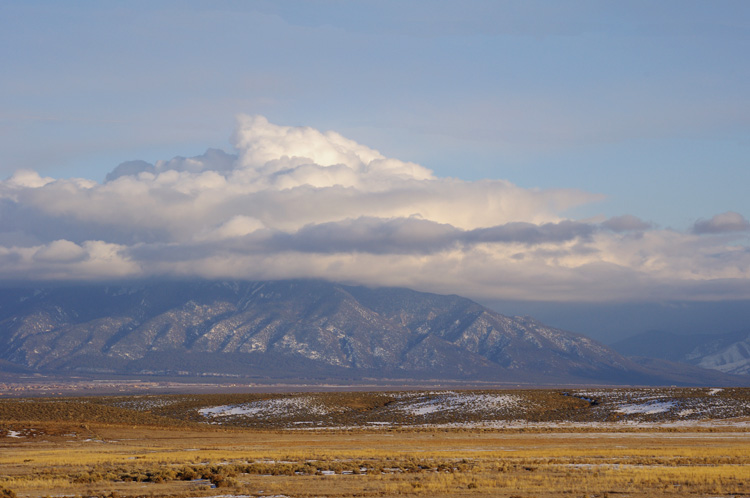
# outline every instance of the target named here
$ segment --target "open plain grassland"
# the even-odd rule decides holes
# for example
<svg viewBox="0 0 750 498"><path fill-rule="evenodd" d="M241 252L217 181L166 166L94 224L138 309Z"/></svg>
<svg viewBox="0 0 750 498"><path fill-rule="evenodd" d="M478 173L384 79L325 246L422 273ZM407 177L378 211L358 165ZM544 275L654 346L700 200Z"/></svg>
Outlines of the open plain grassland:
<svg viewBox="0 0 750 498"><path fill-rule="evenodd" d="M609 497L696 496L750 496L750 418L744 413L747 397L745 390L698 390L501 391L266 395L156 396L62 399L20 399L0 401L0 491L20 497L67 496L286 496L291 497L388 496ZM689 419L695 412L709 406L717 418Z"/></svg>

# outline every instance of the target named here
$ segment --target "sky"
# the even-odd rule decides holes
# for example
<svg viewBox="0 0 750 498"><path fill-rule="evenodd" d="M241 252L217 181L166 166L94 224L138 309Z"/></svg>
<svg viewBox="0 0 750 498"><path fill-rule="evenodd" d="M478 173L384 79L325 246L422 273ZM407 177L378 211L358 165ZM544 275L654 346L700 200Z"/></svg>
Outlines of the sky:
<svg viewBox="0 0 750 498"><path fill-rule="evenodd" d="M750 3L743 1L322 1L81 1L59 2L3 0L0 9L0 282L136 280L143 278L325 278L353 284L400 286L470 297L509 314L520 311L606 340L652 328L714 333L740 327L750 315L750 121Z"/></svg>

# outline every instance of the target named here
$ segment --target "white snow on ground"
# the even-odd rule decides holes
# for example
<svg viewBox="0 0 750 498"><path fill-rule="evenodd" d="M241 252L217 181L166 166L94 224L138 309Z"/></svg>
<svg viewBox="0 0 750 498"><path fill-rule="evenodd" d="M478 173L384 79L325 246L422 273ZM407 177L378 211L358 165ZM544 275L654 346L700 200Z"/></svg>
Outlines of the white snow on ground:
<svg viewBox="0 0 750 498"><path fill-rule="evenodd" d="M725 420L690 420L655 422L649 422L634 420L611 422L533 422L522 420L503 420L472 422L460 422L436 424L432 423L409 425L409 427L439 429L560 429L565 430L588 429L593 432L574 433L566 432L560 434L565 437L577 437L582 439L602 437L603 432L611 431L611 437L644 437L644 432L623 432L623 430L652 429L689 429L693 428L699 430L708 428L715 429L728 429L732 432L720 432L710 435L702 433L700 437L729 438L740 438L750 440L750 420L723 419ZM362 428L358 425L344 426L326 426L295 428L291 430L348 430ZM659 437L682 438L694 437L694 432L677 432L667 435L659 432ZM389 429L393 425L371 425L371 429ZM545 433L543 437L559 437L554 433Z"/></svg>
<svg viewBox="0 0 750 498"><path fill-rule="evenodd" d="M675 401L658 401L656 402L652 402L641 404L625 404L616 409L617 412L629 414L654 414L667 412L675 406Z"/></svg>
<svg viewBox="0 0 750 498"><path fill-rule="evenodd" d="M226 494L228 495L212 495L211 498L254 498L254 495L230 495ZM265 498L273 498L269 496ZM275 495L278 496L285 496L283 495Z"/></svg>
<svg viewBox="0 0 750 498"><path fill-rule="evenodd" d="M12 430L9 430L7 436L7 437L16 438L21 438L23 437L20 432Z"/></svg>
<svg viewBox="0 0 750 498"><path fill-rule="evenodd" d="M528 413L534 410L534 398L520 393L478 391L474 392L451 391L405 392L391 394L389 403L373 409L371 413L354 413L351 427L385 428L404 425L414 427L487 427L503 428L530 427L606 427L613 414L617 415L614 427L649 427L654 424L659 427L742 427L745 431L750 425L750 403L742 396L736 396L730 391L719 396L720 388L628 388L610 389L575 390L565 394L591 400L591 406L578 408L588 421L580 419L575 423L564 421L538 422L525 420ZM295 395L230 405L204 407L197 411L213 424L230 424L238 422L244 417L262 422L280 423L296 429L322 428L334 423L326 416L336 414L346 414L351 407L336 404L312 394Z"/></svg>
<svg viewBox="0 0 750 498"><path fill-rule="evenodd" d="M587 391L575 391L572 395L583 399L586 398L593 400L604 401L623 401L628 400L642 402L650 400L655 400L662 399L669 394L669 390L661 389L619 389L617 390Z"/></svg>
<svg viewBox="0 0 750 498"><path fill-rule="evenodd" d="M652 417L662 418L666 416L672 418L677 422L707 419L723 419L750 416L750 404L741 397L725 396L716 396L727 389L719 388L636 388L632 389L586 390L573 391L572 396L592 398L596 401L591 413L603 413L612 412L637 419Z"/></svg>
<svg viewBox="0 0 750 498"><path fill-rule="evenodd" d="M509 395L477 394L447 392L433 394L429 398L420 400L408 399L400 402L394 407L398 410L413 415L423 415L440 412L460 410L465 413L473 413L501 408L511 408L519 405L520 397Z"/></svg>
<svg viewBox="0 0 750 498"><path fill-rule="evenodd" d="M327 411L323 405L316 403L309 397L290 397L256 401L238 405L227 405L203 408L197 411L204 417L253 416L261 418L274 417L280 417L299 414L325 415Z"/></svg>
<svg viewBox="0 0 750 498"><path fill-rule="evenodd" d="M223 495L211 495L211 498L253 498L253 495L246 495L227 494Z"/></svg>

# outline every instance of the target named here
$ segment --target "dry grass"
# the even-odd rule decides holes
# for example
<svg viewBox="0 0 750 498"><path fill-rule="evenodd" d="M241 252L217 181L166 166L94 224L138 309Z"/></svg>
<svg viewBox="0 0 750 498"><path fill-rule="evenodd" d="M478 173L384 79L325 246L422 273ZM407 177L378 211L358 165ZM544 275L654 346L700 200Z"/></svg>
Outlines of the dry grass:
<svg viewBox="0 0 750 498"><path fill-rule="evenodd" d="M590 391L540 389L530 390L399 392L347 392L313 393L112 396L69 398L0 399L0 421L46 421L93 422L197 428L208 422L219 423L224 426L270 429L305 427L370 427L384 424L412 429L423 425L452 424L479 425L486 423L521 421L538 425L534 430L543 430L542 424L575 423L618 423L622 430L633 430L633 426L622 421L660 423L681 420L725 419L750 418L750 389L656 388L652 389L601 389ZM254 407L254 416L237 415L214 417L200 414L201 408L222 407ZM653 411L632 409L648 407L650 403L661 403L669 408ZM484 398L507 400L496 404L479 401L473 403L464 400ZM622 411L624 405L629 407L629 412ZM459 406L462 397L466 404Z"/></svg>
<svg viewBox="0 0 750 498"><path fill-rule="evenodd" d="M141 496L145 495L182 497L215 494L282 495L303 497L374 496L498 496L503 497L590 496L714 496L747 495L750 491L750 435L744 432L724 433L534 433L475 431L295 431L203 430L95 424L85 427L55 423L35 422L24 427L32 437L0 439L0 488L12 489L19 497L65 496ZM211 481L221 487L209 488Z"/></svg>
<svg viewBox="0 0 750 498"><path fill-rule="evenodd" d="M722 429L686 427L678 428L549 427L505 430L414 427L338 430L289 430L207 426L198 422L196 408L257 400L269 395L182 396L20 400L4 400L0 405L0 498L59 496L134 497L138 496L191 497L216 495L285 496L291 497L480 496L539 498L563 496L575 497L750 496L750 434L744 425L725 425ZM318 397L334 408L332 418L350 422L380 417L398 395L391 393L329 393ZM562 416L589 417L588 404L551 390L527 394L537 404L528 414L548 421ZM723 393L745 403L747 391ZM706 395L686 390L684 398Z"/></svg>

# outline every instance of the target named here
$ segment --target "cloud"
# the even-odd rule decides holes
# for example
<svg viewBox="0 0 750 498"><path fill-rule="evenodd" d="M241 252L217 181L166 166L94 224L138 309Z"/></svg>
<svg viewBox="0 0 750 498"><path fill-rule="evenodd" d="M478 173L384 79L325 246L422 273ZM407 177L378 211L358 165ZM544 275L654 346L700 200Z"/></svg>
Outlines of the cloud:
<svg viewBox="0 0 750 498"><path fill-rule="evenodd" d="M469 240L480 242L492 242L519 243L532 245L548 243L558 243L567 242L577 238L587 239L594 231L595 227L588 224L565 220L558 223L546 223L538 225L520 222L510 223L500 226L473 230L467 234Z"/></svg>
<svg viewBox="0 0 750 498"><path fill-rule="evenodd" d="M693 227L693 232L697 234L715 234L737 232L743 232L750 231L750 222L738 213L729 211L714 216L709 220L700 220L696 221Z"/></svg>
<svg viewBox="0 0 750 498"><path fill-rule="evenodd" d="M418 218L401 218L385 219L368 217L308 225L292 232L261 229L255 220L243 217L236 217L197 244L181 244L182 254L190 253L194 257L222 251L240 254L257 254L287 252L331 254L350 253L388 254L396 255L411 254L431 254L454 249L463 250L471 246L490 243L509 243L532 246L548 243L557 243L588 238L597 228L592 225L568 221L538 225L527 223L511 223L494 227L469 230L462 230L452 226ZM175 258L172 245L140 246L136 260L147 254L165 260ZM156 256L163 250L162 256Z"/></svg>
<svg viewBox="0 0 750 498"><path fill-rule="evenodd" d="M733 212L697 224L693 234L658 229L631 215L616 216L598 224L570 219L563 214L571 208L601 199L598 195L571 189L525 189L501 179L473 181L439 177L421 165L386 157L333 131L276 125L259 116L239 116L231 153L212 148L200 156L155 162L129 161L114 168L103 183L81 178L47 179L32 171L19 171L0 185L0 278L6 280L88 280L122 278L187 277L256 279L321 278L370 285L396 285L487 299L602 300L750 297L750 253L746 247L725 245L721 239L697 235L749 229L745 218Z"/></svg>
<svg viewBox="0 0 750 498"><path fill-rule="evenodd" d="M155 169L154 165L142 160L133 160L131 161L127 161L120 164L112 171L106 175L105 181L108 182L115 180L123 176L133 176L142 172L155 173Z"/></svg>
<svg viewBox="0 0 750 498"><path fill-rule="evenodd" d="M567 221L538 225L517 222L493 227L468 230L461 230L449 225L416 218L400 218L384 220L377 218L360 218L355 220L307 226L292 234L276 234L268 240L268 250L287 250L324 253L354 252L378 254L427 254L456 249L464 249L470 246L486 243L513 243L527 245L562 242L589 236L595 228L585 224Z"/></svg>
<svg viewBox="0 0 750 498"><path fill-rule="evenodd" d="M89 280L131 278L137 276L144 276L141 266L136 262L130 260L125 247L102 241L87 241L80 245L67 240L57 240L46 244L35 246L0 246L0 269L3 279L11 281L58 280Z"/></svg>
<svg viewBox="0 0 750 498"><path fill-rule="evenodd" d="M54 179L49 177L41 177L37 172L29 170L18 170L17 172L4 182L8 187L23 188L25 187L34 188L42 187L54 181Z"/></svg>
<svg viewBox="0 0 750 498"><path fill-rule="evenodd" d="M630 215L623 215L612 217L602 223L603 227L614 232L618 232L641 231L653 228L653 224L645 222L634 216Z"/></svg>
<svg viewBox="0 0 750 498"><path fill-rule="evenodd" d="M41 247L34 253L33 257L34 261L45 262L60 262L65 263L81 261L86 257L86 251L80 246L67 240L56 240L48 245Z"/></svg>

